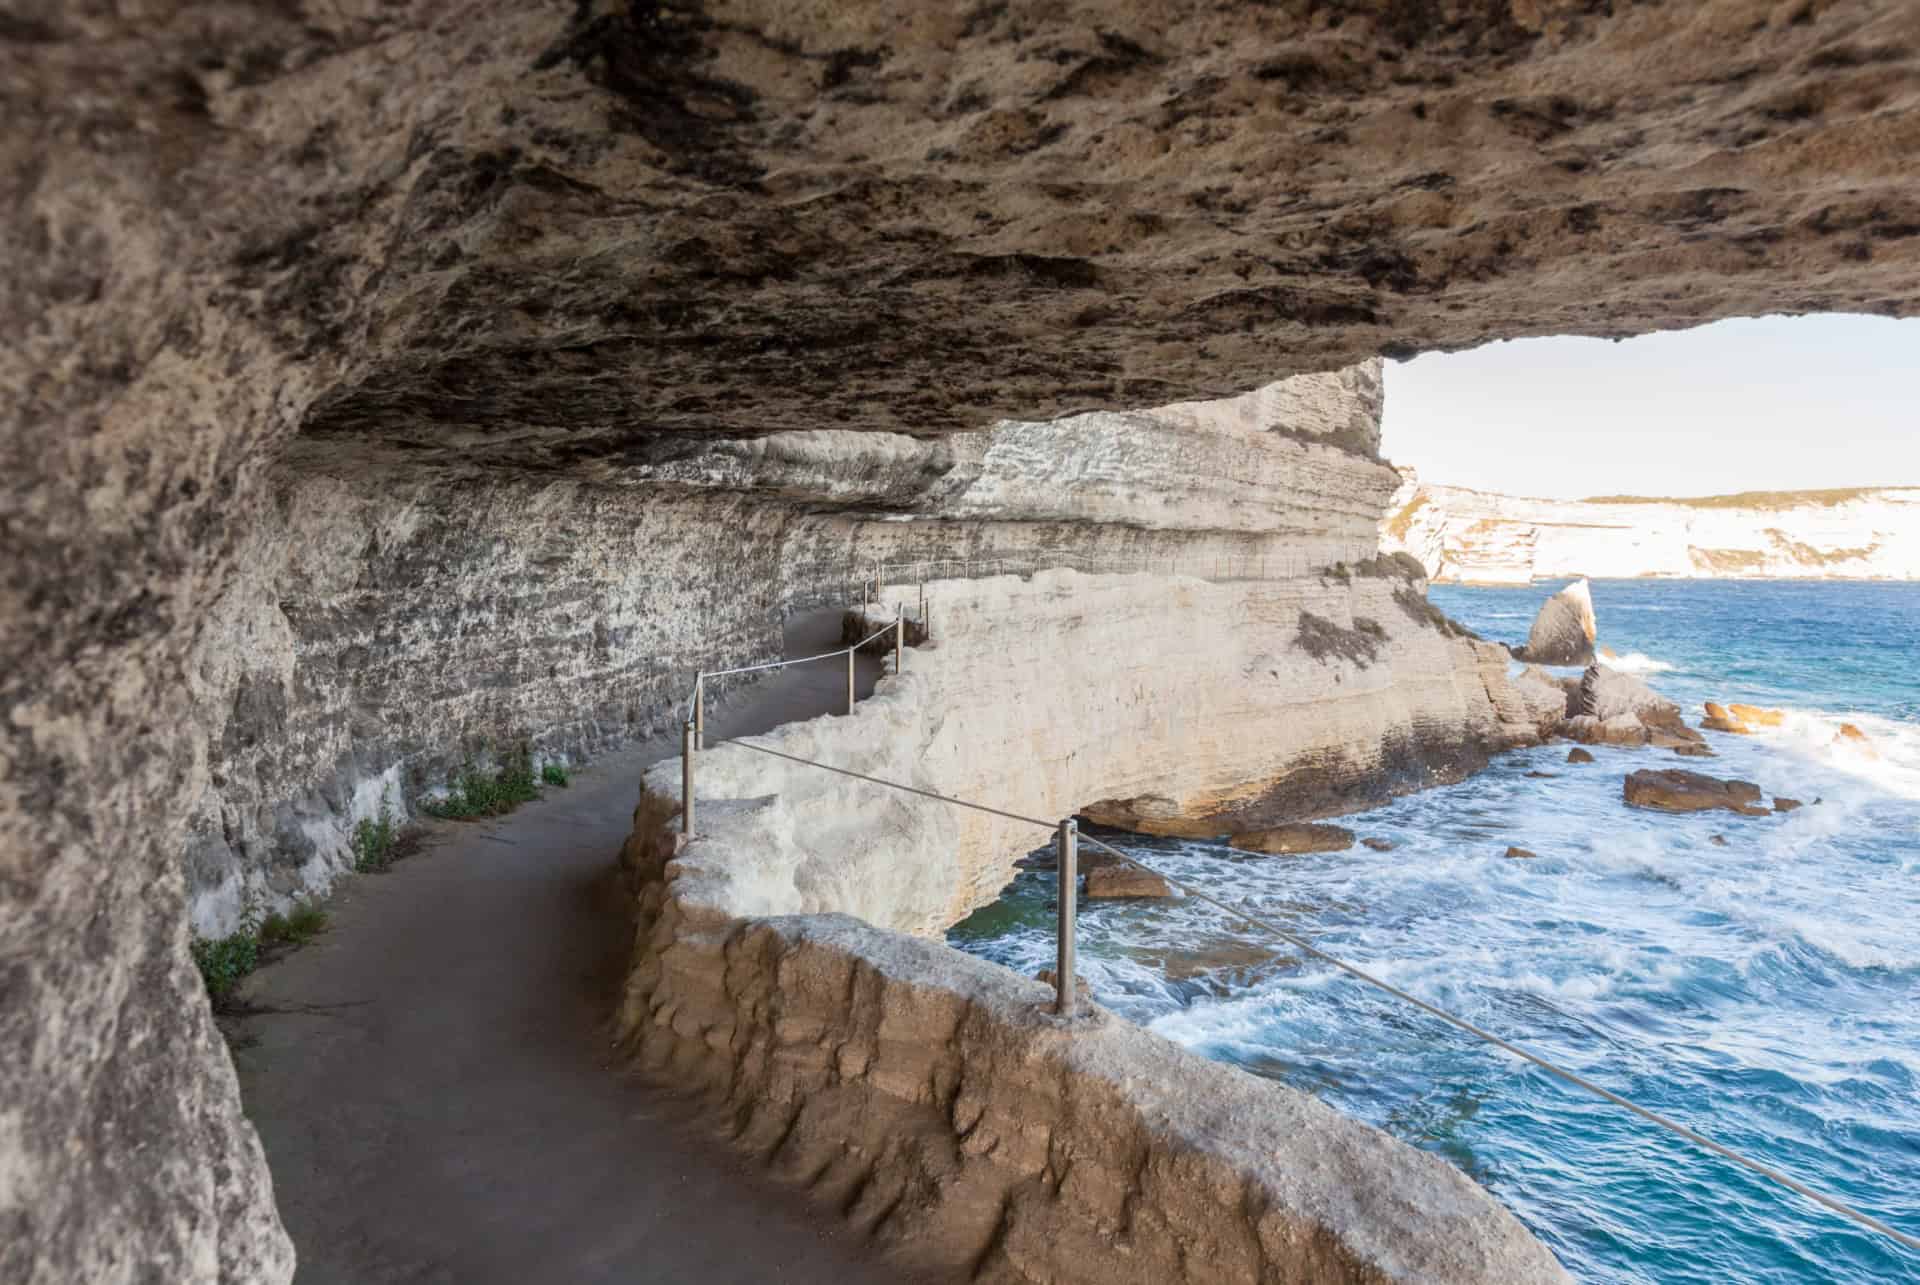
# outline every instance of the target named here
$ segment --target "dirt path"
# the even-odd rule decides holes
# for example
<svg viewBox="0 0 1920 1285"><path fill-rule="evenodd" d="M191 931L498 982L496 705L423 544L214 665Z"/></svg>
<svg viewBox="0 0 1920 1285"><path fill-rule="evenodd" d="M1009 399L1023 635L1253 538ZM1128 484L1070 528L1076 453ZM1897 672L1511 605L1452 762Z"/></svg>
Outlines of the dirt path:
<svg viewBox="0 0 1920 1285"><path fill-rule="evenodd" d="M382 875L345 880L323 937L254 975L245 997L275 1010L238 1021L236 1058L248 1112L264 1140L280 1210L298 1250L302 1285L390 1282L877 1282L903 1279L871 1259L837 1219L752 1168L690 1119L688 1104L622 1074L607 1040L607 1017L629 953L630 933L612 875L644 765L679 752L664 739L592 764L570 786L493 823L437 825L429 849ZM777 673L708 715L709 737L749 733L845 706L844 667L828 662ZM790 656L837 645L837 620L818 613L788 631ZM863 659L862 692L870 691L879 667Z"/></svg>

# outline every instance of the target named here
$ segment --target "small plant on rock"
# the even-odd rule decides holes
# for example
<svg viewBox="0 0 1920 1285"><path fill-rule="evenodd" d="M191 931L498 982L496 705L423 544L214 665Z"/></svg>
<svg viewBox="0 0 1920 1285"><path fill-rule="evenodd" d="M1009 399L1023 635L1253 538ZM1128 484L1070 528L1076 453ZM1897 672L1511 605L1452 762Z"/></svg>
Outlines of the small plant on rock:
<svg viewBox="0 0 1920 1285"><path fill-rule="evenodd" d="M259 941L253 926L249 923L231 935L215 939L196 938L191 942L190 951L213 1007L218 1011L229 1004L241 980L256 967L259 961Z"/></svg>
<svg viewBox="0 0 1920 1285"><path fill-rule="evenodd" d="M328 913L314 901L297 902L287 911L273 913L264 919L259 927L258 940L262 946L294 946L306 944L326 928Z"/></svg>
<svg viewBox="0 0 1920 1285"><path fill-rule="evenodd" d="M433 816L450 819L466 819L504 814L520 804L538 798L538 792L529 748L523 743L504 760L494 774L488 776L468 759L444 798L424 803L422 808Z"/></svg>
<svg viewBox="0 0 1920 1285"><path fill-rule="evenodd" d="M553 761L549 761L542 765L541 774L542 780L545 784L565 789L569 784L569 774L567 768L562 764Z"/></svg>
<svg viewBox="0 0 1920 1285"><path fill-rule="evenodd" d="M355 870L362 873L385 870L396 856L397 830L393 819L389 796L383 796L379 811L375 818L364 818L356 824L349 842Z"/></svg>

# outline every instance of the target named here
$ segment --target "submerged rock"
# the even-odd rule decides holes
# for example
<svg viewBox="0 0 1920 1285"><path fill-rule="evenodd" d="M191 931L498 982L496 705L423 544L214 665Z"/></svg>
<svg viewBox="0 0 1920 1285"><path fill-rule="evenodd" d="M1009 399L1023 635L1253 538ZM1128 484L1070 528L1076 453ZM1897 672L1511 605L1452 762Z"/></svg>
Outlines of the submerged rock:
<svg viewBox="0 0 1920 1285"><path fill-rule="evenodd" d="M1716 752L1704 744L1683 743L1670 746L1673 753L1679 756L1690 757L1717 757Z"/></svg>
<svg viewBox="0 0 1920 1285"><path fill-rule="evenodd" d="M1085 896L1090 899L1133 898L1166 898L1172 896L1172 889L1160 875L1134 867L1116 864L1091 870L1085 875Z"/></svg>
<svg viewBox="0 0 1920 1285"><path fill-rule="evenodd" d="M1760 788L1753 783L1735 779L1722 779L1680 769L1652 770L1633 771L1625 780L1623 790L1625 802L1633 807L1675 813L1722 809L1750 816L1768 815L1767 809L1756 806L1762 795Z"/></svg>
<svg viewBox="0 0 1920 1285"><path fill-rule="evenodd" d="M1805 806L1801 801L1790 798L1776 796L1773 802L1773 811L1777 813L1789 813L1797 810Z"/></svg>
<svg viewBox="0 0 1920 1285"><path fill-rule="evenodd" d="M1861 729L1851 723L1842 723L1831 744L1836 747L1847 748L1871 758L1877 759L1879 755L1872 742Z"/></svg>
<svg viewBox="0 0 1920 1285"><path fill-rule="evenodd" d="M1296 957L1279 954L1272 948L1250 943L1227 942L1188 950L1166 951L1159 958L1160 971L1170 981L1183 982L1224 974L1244 974L1267 968L1292 969L1300 967L1300 960Z"/></svg>
<svg viewBox="0 0 1920 1285"><path fill-rule="evenodd" d="M1596 761L1595 756L1585 749L1576 747L1569 751L1565 762L1572 764L1589 764Z"/></svg>
<svg viewBox="0 0 1920 1285"><path fill-rule="evenodd" d="M1535 664L1563 665L1590 664L1595 658L1594 647L1597 629L1588 580L1580 579L1549 598L1537 615L1525 646L1513 653L1519 658Z"/></svg>
<svg viewBox="0 0 1920 1285"><path fill-rule="evenodd" d="M1362 845L1372 850L1382 852L1393 850L1395 845L1392 841L1378 837L1368 837L1361 839Z"/></svg>
<svg viewBox="0 0 1920 1285"><path fill-rule="evenodd" d="M1275 855L1292 855L1343 851L1352 847L1356 838L1353 832L1339 826L1316 823L1295 823L1232 837L1230 846L1239 851Z"/></svg>
<svg viewBox="0 0 1920 1285"><path fill-rule="evenodd" d="M1541 771L1530 771L1524 774L1526 777L1536 779L1557 779L1557 774Z"/></svg>
<svg viewBox="0 0 1920 1285"><path fill-rule="evenodd" d="M1508 859L1537 859L1538 854L1532 851L1515 846L1509 846L1503 855Z"/></svg>

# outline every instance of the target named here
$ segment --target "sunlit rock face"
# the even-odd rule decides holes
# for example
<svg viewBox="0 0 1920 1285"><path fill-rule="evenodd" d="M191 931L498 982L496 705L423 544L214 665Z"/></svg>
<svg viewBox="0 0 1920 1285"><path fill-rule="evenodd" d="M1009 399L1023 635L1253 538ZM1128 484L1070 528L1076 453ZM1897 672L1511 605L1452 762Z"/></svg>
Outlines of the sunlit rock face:
<svg viewBox="0 0 1920 1285"><path fill-rule="evenodd" d="M0 24L0 169L9 201L0 236L0 533L11 574L0 586L0 949L8 1003L0 1011L0 1276L9 1280L284 1279L291 1267L262 1162L187 961L185 847L222 755L198 687L212 630L247 610L228 596L270 582L275 497L323 463L373 503L395 505L405 477L618 480L681 459L693 434L750 459L762 434L880 430L925 439L990 422L1209 399L1373 356L1539 332L1621 334L1758 310L1912 312L1920 277L1916 10L1869 1L1626 5L1360 3L1241 6L648 5L344 1L320 6L15 4Z"/></svg>
<svg viewBox="0 0 1920 1285"><path fill-rule="evenodd" d="M1920 579L1920 488L1864 487L1829 490L1742 493L1687 499L1615 496L1584 500L1536 499L1425 483L1403 468L1402 481L1381 524L1381 549L1411 553L1437 581L1520 584L1568 576L1705 578Z"/></svg>

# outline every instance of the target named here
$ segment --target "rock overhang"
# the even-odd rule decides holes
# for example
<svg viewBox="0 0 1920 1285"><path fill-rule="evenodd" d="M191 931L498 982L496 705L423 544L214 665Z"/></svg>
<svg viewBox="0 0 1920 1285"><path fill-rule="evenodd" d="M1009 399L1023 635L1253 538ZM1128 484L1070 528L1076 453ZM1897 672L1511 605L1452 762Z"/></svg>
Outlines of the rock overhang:
<svg viewBox="0 0 1920 1285"><path fill-rule="evenodd" d="M1537 0L1264 6L802 6L771 0L347 7L245 23L183 9L141 27L55 16L9 42L22 100L64 135L125 154L158 136L113 186L144 194L214 310L241 319L314 377L301 429L339 450L376 438L424 466L473 462L559 472L656 452L662 435L866 428L925 435L1014 419L1223 396L1301 372L1533 333L1626 334L1763 311L1913 312L1920 271L1920 14L1867 3L1629 5ZM100 213L64 199L86 162L55 159L24 170L25 206L57 253Z"/></svg>

